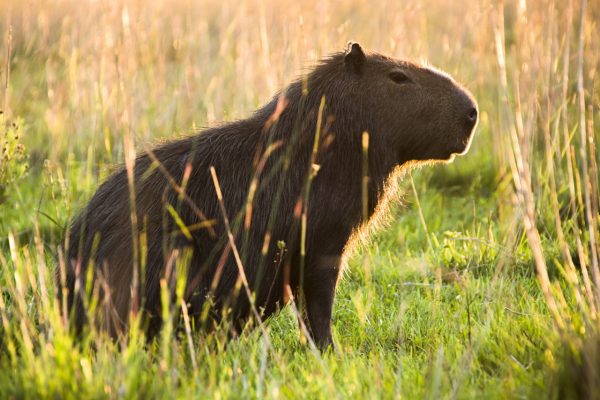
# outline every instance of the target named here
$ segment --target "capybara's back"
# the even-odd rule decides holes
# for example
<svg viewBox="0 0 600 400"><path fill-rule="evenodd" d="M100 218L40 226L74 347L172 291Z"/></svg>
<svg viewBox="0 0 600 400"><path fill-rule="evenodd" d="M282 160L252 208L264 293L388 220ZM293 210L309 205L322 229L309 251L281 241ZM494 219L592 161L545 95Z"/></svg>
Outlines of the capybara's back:
<svg viewBox="0 0 600 400"><path fill-rule="evenodd" d="M67 305L78 332L88 323L94 323L115 337L127 331L131 313L141 312L149 337L161 327L161 290L167 290L173 303L179 281L184 283L182 295L196 326L214 326L225 318L235 332L242 328L250 313L265 319L293 296L302 296L308 330L319 347L332 345L330 326L332 305L343 253L352 234L372 216L387 195L386 189L402 170L425 161L447 161L467 151L477 119L477 106L468 92L445 74L433 69L375 54L367 54L354 42L345 52L334 54L320 63L306 78L295 82L249 118L200 132L195 136L165 144L138 157L132 169L122 168L103 183L81 214L74 220L65 243Z"/></svg>

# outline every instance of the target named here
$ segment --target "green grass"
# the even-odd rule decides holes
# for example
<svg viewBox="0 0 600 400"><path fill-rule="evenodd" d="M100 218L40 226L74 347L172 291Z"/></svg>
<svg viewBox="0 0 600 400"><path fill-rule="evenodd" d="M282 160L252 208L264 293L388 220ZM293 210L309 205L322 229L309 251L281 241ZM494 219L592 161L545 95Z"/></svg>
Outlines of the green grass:
<svg viewBox="0 0 600 400"><path fill-rule="evenodd" d="M18 2L0 3L0 105L6 118L0 125L0 266L0 398L430 398L570 398L581 385L582 364L591 363L589 385L599 396L598 356L587 352L598 344L600 295L585 292L585 272L594 275L593 255L598 253L589 232L598 233L598 149L600 113L598 25L599 4L588 1L581 37L581 1L477 1L462 9L447 0L383 1L379 7L359 2L183 1L91 3L68 0L53 5L39 0L25 6ZM252 328L230 341L222 330L209 334L167 326L159 340L147 346L138 331L118 344L94 333L77 342L63 329L51 274L60 262L58 249L66 226L116 165L123 162L124 142L131 139L139 152L163 138L174 138L201 127L246 116L323 54L342 49L348 39L359 40L364 47L400 57L425 58L456 76L477 98L482 116L471 151L453 163L415 170L401 182L402 198L385 225L351 255L335 299L333 333L337 351L319 354L301 337L294 313L289 307L266 322L267 336ZM582 120L587 130L587 142L582 142ZM17 130L8 123L19 121Z"/></svg>
<svg viewBox="0 0 600 400"><path fill-rule="evenodd" d="M266 351L264 339L258 330L251 330L230 343L221 335L194 335L194 352L197 368L193 367L185 335L180 331L180 340L170 339L166 347L156 344L147 348L135 341L121 351L112 343L97 338L92 349L87 345L79 346L61 332L46 331L42 326L33 326L33 347L11 358L4 349L0 358L0 396L81 397L188 397L192 396L237 397L377 397L436 398L443 397L478 398L534 397L546 391L544 376L552 372L552 357L558 350L552 320L539 287L525 242L510 249L497 242L498 216L492 199L482 197L476 184L464 184L462 196L447 195L445 188L436 188L432 181L449 181L439 174L457 176L460 172L439 169L416 173L416 186L431 241L427 240L409 185L405 185L405 206L396 210L397 218L351 258L336 297L333 332L338 348L336 353L318 354L301 342L295 316L288 308L267 323L272 350ZM37 264L35 252L31 257L20 251L16 258L23 267ZM50 237L58 238L58 229L46 221ZM12 320L13 337L22 337L16 320ZM29 308L26 313L36 320L45 318ZM3 279L13 279L5 268ZM50 266L52 251L45 253ZM28 303L36 303L29 292ZM30 241L35 235L22 235Z"/></svg>

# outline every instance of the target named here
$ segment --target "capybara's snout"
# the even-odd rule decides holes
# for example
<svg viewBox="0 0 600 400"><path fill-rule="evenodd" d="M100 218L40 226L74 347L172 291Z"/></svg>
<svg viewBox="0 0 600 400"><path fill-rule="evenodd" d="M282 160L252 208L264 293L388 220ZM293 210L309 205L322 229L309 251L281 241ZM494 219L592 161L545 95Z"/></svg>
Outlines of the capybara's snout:
<svg viewBox="0 0 600 400"><path fill-rule="evenodd" d="M468 135L470 135L477 124L479 116L478 106L475 100L471 94L465 89L459 88L456 95L457 99L456 101L458 105L458 112L463 122L466 129Z"/></svg>
<svg viewBox="0 0 600 400"><path fill-rule="evenodd" d="M457 94L458 100L457 98L459 125L463 127L459 132L459 136L458 140L459 146L457 150L457 154L465 154L469 149L471 140L478 122L479 114L478 106L472 95L464 89L459 89Z"/></svg>

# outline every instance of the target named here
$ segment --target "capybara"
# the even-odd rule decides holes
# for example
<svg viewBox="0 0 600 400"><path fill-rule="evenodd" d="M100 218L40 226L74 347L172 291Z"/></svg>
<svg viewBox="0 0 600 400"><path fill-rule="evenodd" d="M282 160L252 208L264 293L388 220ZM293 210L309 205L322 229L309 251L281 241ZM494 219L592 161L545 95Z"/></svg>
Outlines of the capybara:
<svg viewBox="0 0 600 400"><path fill-rule="evenodd" d="M340 273L342 256L353 234L377 214L399 172L424 162L447 161L467 151L478 119L477 107L472 95L449 76L433 68L372 53L365 53L359 44L350 42L346 50L323 59L311 72L291 84L248 118L207 129L190 137L170 142L137 156L134 167L123 167L106 180L70 227L64 246L66 268L57 277L63 304L77 333L91 322L115 338L127 332L132 315L138 315L149 338L161 329L164 303L180 311L184 305L194 326L209 329L226 325L234 335L250 321L267 318L292 299L297 299L307 331L321 349L333 345L330 328L334 295Z"/></svg>

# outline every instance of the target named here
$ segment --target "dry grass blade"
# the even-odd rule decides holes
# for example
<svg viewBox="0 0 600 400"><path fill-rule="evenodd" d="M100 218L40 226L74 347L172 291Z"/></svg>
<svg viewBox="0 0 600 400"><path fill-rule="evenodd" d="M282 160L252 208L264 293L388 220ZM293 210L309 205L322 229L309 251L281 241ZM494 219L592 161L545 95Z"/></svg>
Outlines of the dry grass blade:
<svg viewBox="0 0 600 400"><path fill-rule="evenodd" d="M262 333L268 338L268 333L263 324L262 319L254 303L254 297L250 288L244 269L235 241L235 239L232 232L224 203L222 194L215 168L211 166L210 170L218 200L228 238L229 246L232 250L238 271L238 275L243 286L251 308L252 313Z"/></svg>

